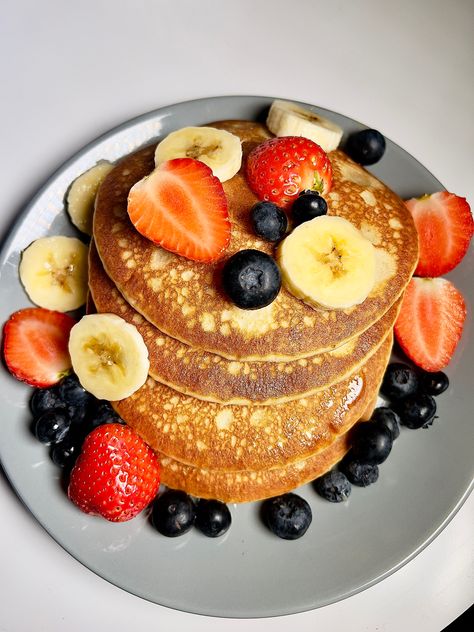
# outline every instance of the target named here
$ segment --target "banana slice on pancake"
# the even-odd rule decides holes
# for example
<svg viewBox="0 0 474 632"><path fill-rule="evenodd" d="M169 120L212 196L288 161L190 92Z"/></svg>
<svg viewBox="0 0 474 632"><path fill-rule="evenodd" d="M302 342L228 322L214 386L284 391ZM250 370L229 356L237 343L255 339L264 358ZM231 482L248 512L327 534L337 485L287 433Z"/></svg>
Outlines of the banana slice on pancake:
<svg viewBox="0 0 474 632"><path fill-rule="evenodd" d="M290 292L312 306L330 309L339 309L348 308L361 303L367 298L374 284L375 278L375 248L350 221L340 217L325 215L304 223L297 227L280 245L277 256L282 273L283 283Z"/></svg>
<svg viewBox="0 0 474 632"><path fill-rule="evenodd" d="M233 134L224 130L210 127L185 127L171 133L157 145L155 156L156 167L168 160L185 157L195 159L204 163L212 170L214 175L222 182L230 179L240 170L242 159L242 150L240 138Z"/></svg>
<svg viewBox="0 0 474 632"><path fill-rule="evenodd" d="M37 239L23 251L19 269L20 279L31 301L43 308L64 312L73 310L78 308L86 302L87 290L88 249L79 239L65 236L54 236Z"/></svg>
<svg viewBox="0 0 474 632"><path fill-rule="evenodd" d="M69 349L73 368L84 388L100 399L115 401L129 397L144 384L147 378L149 367L148 351L142 337L136 327L115 314L94 314L85 316L70 330Z"/></svg>
<svg viewBox="0 0 474 632"><path fill-rule="evenodd" d="M266 122L268 129L277 136L301 136L310 139L319 145L326 153L335 150L338 146L343 134L342 128L326 118L307 109L290 102L279 100L275 100L272 104Z"/></svg>
<svg viewBox="0 0 474 632"><path fill-rule="evenodd" d="M66 200L66 208L72 222L79 230L89 235L92 235L92 224L95 198L100 185L115 165L105 160L99 162L93 167L82 174L74 181L69 189Z"/></svg>

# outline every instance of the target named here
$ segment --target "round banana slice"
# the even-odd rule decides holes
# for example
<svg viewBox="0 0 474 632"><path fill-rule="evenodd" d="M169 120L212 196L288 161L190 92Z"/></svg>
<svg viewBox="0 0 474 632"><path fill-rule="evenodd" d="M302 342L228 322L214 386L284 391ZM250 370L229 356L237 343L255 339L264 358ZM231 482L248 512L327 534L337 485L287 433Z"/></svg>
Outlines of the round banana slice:
<svg viewBox="0 0 474 632"><path fill-rule="evenodd" d="M336 309L348 308L361 303L366 299L374 285L375 279L375 249L371 242L365 238L357 228L346 219L335 216L325 215L301 224L282 242L278 250L277 257L282 273L283 283L289 291L312 306Z"/></svg>
<svg viewBox="0 0 474 632"><path fill-rule="evenodd" d="M23 251L19 269L20 279L31 301L36 304L47 309L65 312L76 309L85 303L87 294L88 248L79 239L65 236L54 236L39 239L35 241Z"/></svg>
<svg viewBox="0 0 474 632"><path fill-rule="evenodd" d="M113 169L114 165L107 161L101 161L93 167L79 176L72 184L69 189L66 200L66 208L72 222L79 230L89 235L92 235L92 224L95 198L100 185L108 174Z"/></svg>
<svg viewBox="0 0 474 632"><path fill-rule="evenodd" d="M143 385L147 378L149 367L148 351L142 337L136 327L115 314L94 314L85 316L70 330L69 349L73 368L84 388L98 398L113 401L123 399L131 395Z"/></svg>
<svg viewBox="0 0 474 632"><path fill-rule="evenodd" d="M157 145L155 156L156 167L165 161L173 159L186 157L198 160L210 167L216 177L222 182L230 179L240 170L242 159L242 150L240 138L226 131L210 127L186 127L171 133Z"/></svg>
<svg viewBox="0 0 474 632"><path fill-rule="evenodd" d="M319 145L326 153L335 150L338 146L343 134L342 128L326 118L307 109L290 102L279 100L275 100L272 104L266 122L268 129L277 136L301 136L310 139Z"/></svg>

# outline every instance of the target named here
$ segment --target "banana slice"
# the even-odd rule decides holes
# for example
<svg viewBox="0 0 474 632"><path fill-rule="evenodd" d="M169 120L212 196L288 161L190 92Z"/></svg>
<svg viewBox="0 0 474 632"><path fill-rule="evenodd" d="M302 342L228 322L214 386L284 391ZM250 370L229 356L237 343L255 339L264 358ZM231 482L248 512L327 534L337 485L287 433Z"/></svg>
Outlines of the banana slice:
<svg viewBox="0 0 474 632"><path fill-rule="evenodd" d="M81 231L92 236L92 224L95 198L99 187L110 171L114 168L113 164L107 161L101 161L93 167L79 176L72 184L68 192L66 200L67 208L68 213L73 224Z"/></svg>
<svg viewBox="0 0 474 632"><path fill-rule="evenodd" d="M69 348L73 369L77 375L82 386L97 398L113 401L123 399L131 395L143 385L147 378L149 367L148 351L142 337L134 325L128 323L117 315L104 313L84 316L70 331Z"/></svg>
<svg viewBox="0 0 474 632"><path fill-rule="evenodd" d="M79 239L65 236L55 236L38 239L23 251L19 271L20 279L31 301L36 304L47 309L64 312L76 309L85 303L87 294L88 249Z"/></svg>
<svg viewBox="0 0 474 632"><path fill-rule="evenodd" d="M312 306L336 309L346 308L362 303L367 297L375 283L375 249L371 242L364 237L356 227L344 218L325 215L301 224L282 242L277 253L277 257L282 273L283 282L289 291Z"/></svg>
<svg viewBox="0 0 474 632"><path fill-rule="evenodd" d="M167 160L186 157L198 160L210 167L216 177L222 182L230 179L240 170L242 159L242 150L240 138L226 131L210 127L186 127L171 133L157 145L155 156L155 162L156 166Z"/></svg>
<svg viewBox="0 0 474 632"><path fill-rule="evenodd" d="M336 124L322 116L290 102L279 100L275 100L272 104L267 119L266 124L269 130L277 136L302 136L311 140L318 144L326 153L334 150L338 147L344 131Z"/></svg>

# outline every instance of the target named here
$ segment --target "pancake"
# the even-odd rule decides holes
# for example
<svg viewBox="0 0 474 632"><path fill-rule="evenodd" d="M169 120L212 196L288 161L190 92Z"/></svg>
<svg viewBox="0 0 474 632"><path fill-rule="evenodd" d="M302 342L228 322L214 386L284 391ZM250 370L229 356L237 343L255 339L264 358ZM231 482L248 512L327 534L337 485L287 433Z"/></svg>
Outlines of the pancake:
<svg viewBox="0 0 474 632"><path fill-rule="evenodd" d="M315 310L283 289L272 304L259 310L240 310L229 301L221 287L220 279L223 261L212 264L197 263L166 251L140 235L134 228L127 215L127 195L132 185L154 168L154 145L140 150L122 160L107 177L98 191L94 217L94 236L99 254L108 275L128 302L151 323L170 336L192 346L234 360L250 360L283 361L310 356L338 346L369 328L394 304L407 284L416 264L418 253L416 230L409 212L402 201L382 183L339 151L330 154L334 175L333 189L327 197L329 212L346 218L358 227L373 243L376 251L377 269L376 283L368 298L360 305L344 310ZM262 241L251 230L248 211L258 200L248 187L242 171L224 184L232 225L232 237L225 257L245 248L255 248L272 254L274 246ZM213 125L245 134L244 153L268 136L268 131L258 124L242 122L223 123Z"/></svg>
<svg viewBox="0 0 474 632"><path fill-rule="evenodd" d="M333 351L308 358L284 363L232 361L189 346L161 332L147 321L126 302L105 273L93 243L89 257L89 286L98 311L118 314L127 321L135 325L143 337L149 351L150 375L156 380L184 394L208 401L238 405L252 404L267 405L287 401L312 394L341 380L359 367L379 348L395 321L399 306L398 302L378 321L363 333Z"/></svg>
<svg viewBox="0 0 474 632"><path fill-rule="evenodd" d="M143 387L126 399L112 403L117 412L154 450L183 463L200 468L225 471L246 470L259 470L286 465L313 455L327 447L339 436L347 431L362 415L376 393L390 354L393 338L391 331L378 351L360 368L344 380L308 398L270 406L225 406L186 396L149 378Z"/></svg>

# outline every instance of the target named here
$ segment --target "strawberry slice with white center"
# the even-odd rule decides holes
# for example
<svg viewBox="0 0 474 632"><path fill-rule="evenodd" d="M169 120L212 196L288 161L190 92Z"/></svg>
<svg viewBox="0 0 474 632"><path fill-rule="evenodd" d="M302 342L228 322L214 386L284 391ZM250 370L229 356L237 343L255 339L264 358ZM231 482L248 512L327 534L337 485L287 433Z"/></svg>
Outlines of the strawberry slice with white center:
<svg viewBox="0 0 474 632"><path fill-rule="evenodd" d="M462 334L466 313L466 306L463 296L451 282L442 278L412 278L404 294L400 312L395 325L395 331L396 339L407 356L417 365L427 371L436 372L447 366L453 355Z"/></svg>
<svg viewBox="0 0 474 632"><path fill-rule="evenodd" d="M15 312L6 323L4 329L4 358L10 372L18 379L36 387L47 387L57 383L71 368L71 361L68 350L69 333L76 321L66 314L41 308L27 308Z"/></svg>
<svg viewBox="0 0 474 632"><path fill-rule="evenodd" d="M474 224L471 211L466 199L445 191L410 199L405 202L413 217L418 232L420 253L418 265L415 271L416 275L426 277L437 277L445 274L458 265L466 253L474 231Z"/></svg>
<svg viewBox="0 0 474 632"><path fill-rule="evenodd" d="M149 175L142 179L131 188L128 198L128 214L135 227L143 236L166 249L194 261L209 262L218 260L222 255L230 240L230 223L228 215L226 195L219 179L213 175L211 169L202 162L189 158L179 158L164 162Z"/></svg>

